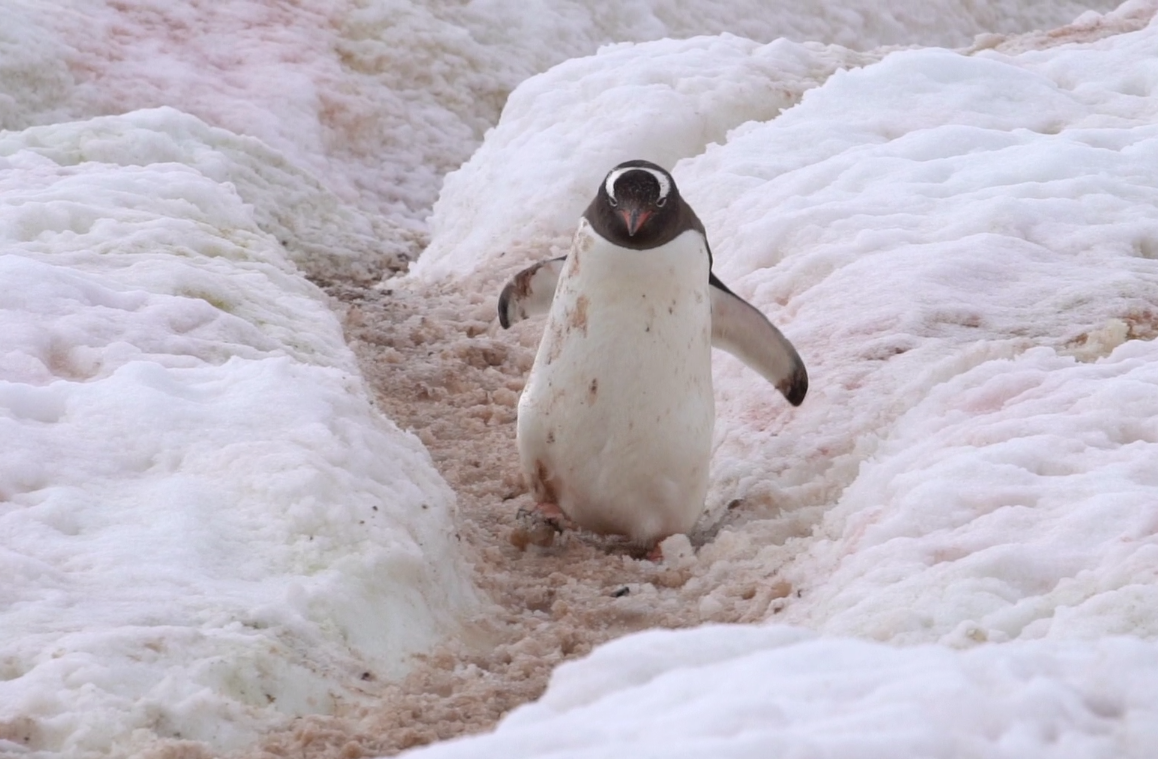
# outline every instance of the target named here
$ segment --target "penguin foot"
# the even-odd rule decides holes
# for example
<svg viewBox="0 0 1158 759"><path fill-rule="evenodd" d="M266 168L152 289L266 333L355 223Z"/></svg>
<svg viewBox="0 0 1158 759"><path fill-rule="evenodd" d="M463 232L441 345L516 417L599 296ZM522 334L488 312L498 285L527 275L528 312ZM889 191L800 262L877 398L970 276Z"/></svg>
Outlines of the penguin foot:
<svg viewBox="0 0 1158 759"><path fill-rule="evenodd" d="M560 532L570 523L566 515L556 503L541 502L529 509L521 509L517 514L517 518L536 519L546 522Z"/></svg>
<svg viewBox="0 0 1158 759"><path fill-rule="evenodd" d="M556 504L548 503L539 503L530 508L522 507L516 513L516 519L519 523L512 533L510 542L522 551L529 543L541 547L550 547L554 542L555 536L561 533L570 525L570 521Z"/></svg>

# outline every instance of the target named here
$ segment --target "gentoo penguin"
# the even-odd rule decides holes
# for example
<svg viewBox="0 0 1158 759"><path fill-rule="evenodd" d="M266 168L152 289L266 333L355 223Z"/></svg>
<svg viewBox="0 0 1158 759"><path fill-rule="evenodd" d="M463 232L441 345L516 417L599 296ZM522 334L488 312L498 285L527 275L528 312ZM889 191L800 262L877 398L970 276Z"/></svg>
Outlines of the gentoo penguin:
<svg viewBox="0 0 1158 759"><path fill-rule="evenodd" d="M503 289L497 306L502 327L548 311L545 331L518 406L517 443L524 472L543 515L557 516L559 511L578 526L597 533L624 535L641 546L652 546L672 534L689 532L704 509L714 417L711 359L712 345L734 354L776 386L792 405L800 405L807 391L807 372L795 348L758 310L731 292L711 271L712 259L703 224L681 196L670 173L653 163L633 159L610 170L583 215L567 256L537 263L517 274Z"/></svg>

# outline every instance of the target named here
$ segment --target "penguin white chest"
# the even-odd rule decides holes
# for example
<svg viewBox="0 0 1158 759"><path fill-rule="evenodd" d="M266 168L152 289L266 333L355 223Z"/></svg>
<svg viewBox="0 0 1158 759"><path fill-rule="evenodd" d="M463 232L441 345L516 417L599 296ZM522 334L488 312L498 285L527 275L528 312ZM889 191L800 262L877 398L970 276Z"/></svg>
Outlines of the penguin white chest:
<svg viewBox="0 0 1158 759"><path fill-rule="evenodd" d="M538 500L555 503L577 524L592 531L625 535L645 545L692 528L702 511L707 487L714 409L711 375L711 307L709 293L709 260L703 235L690 229L664 245L644 250L621 249L594 233L585 219L580 225L559 282L531 373L519 404L518 445L525 472Z"/></svg>

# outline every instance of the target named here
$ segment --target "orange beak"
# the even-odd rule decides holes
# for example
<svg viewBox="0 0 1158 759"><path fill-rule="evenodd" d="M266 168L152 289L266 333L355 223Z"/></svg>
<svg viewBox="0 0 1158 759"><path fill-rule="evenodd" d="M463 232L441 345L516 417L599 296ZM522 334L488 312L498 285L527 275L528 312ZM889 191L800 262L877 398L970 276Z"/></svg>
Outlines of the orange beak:
<svg viewBox="0 0 1158 759"><path fill-rule="evenodd" d="M626 208L619 211L619 213L624 220L628 230L629 236L633 236L652 214L651 210L634 208Z"/></svg>

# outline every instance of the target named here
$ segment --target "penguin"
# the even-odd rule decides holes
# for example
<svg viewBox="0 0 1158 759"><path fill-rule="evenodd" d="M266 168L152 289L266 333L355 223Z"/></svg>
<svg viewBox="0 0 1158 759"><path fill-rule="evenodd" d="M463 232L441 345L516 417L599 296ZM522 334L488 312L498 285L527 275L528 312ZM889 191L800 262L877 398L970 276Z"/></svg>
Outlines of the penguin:
<svg viewBox="0 0 1158 759"><path fill-rule="evenodd" d="M713 345L733 354L773 384L794 407L803 402L808 386L807 370L795 348L760 311L733 293L712 271L712 257L703 224L680 194L671 174L652 162L632 159L610 170L582 215L568 255L539 262L516 274L500 293L497 310L501 327L547 313L545 328L517 409L517 445L524 474L537 504L535 511L548 519L564 516L577 526L595 533L621 535L640 547L653 548L670 535L689 532L704 511L715 412L710 359Z"/></svg>

